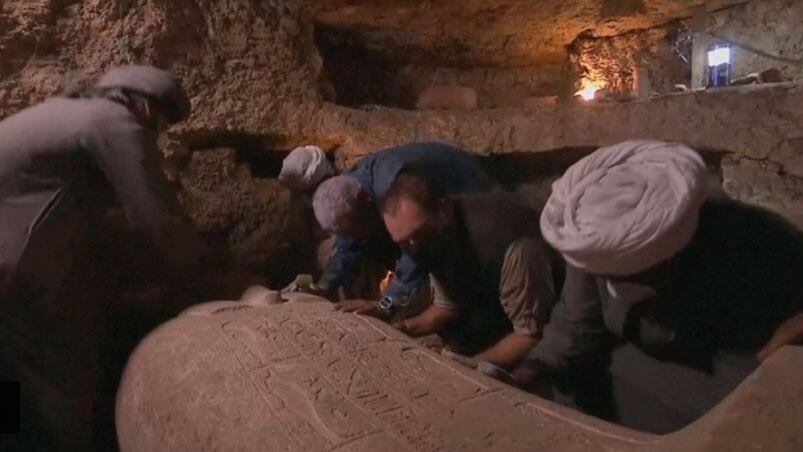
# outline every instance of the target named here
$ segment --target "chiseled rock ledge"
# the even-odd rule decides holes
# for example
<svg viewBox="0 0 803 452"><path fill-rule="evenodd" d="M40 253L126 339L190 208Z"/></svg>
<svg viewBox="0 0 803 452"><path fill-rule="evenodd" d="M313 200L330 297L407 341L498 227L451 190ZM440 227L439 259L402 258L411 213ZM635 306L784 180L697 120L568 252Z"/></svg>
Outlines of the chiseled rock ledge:
<svg viewBox="0 0 803 452"><path fill-rule="evenodd" d="M785 348L761 367L719 406L689 427L665 436L643 434L597 420L505 385L433 353L383 323L365 317L334 312L328 302L306 295L290 295L290 302L274 305L265 291L255 291L243 302L218 302L199 305L157 329L142 342L130 358L118 395L117 424L120 447L123 452L195 451L214 450L262 451L492 450L507 451L559 450L564 451L629 451L792 450L803 441L803 382L798 374L803 366L803 348Z"/></svg>
<svg viewBox="0 0 803 452"><path fill-rule="evenodd" d="M351 158L366 154L383 147L414 140L451 140L481 154L513 152L542 152L565 148L602 146L634 138L648 138L684 142L700 149L731 152L752 158L784 161L803 154L803 84L782 83L778 84L755 85L669 95L648 100L619 103L575 102L528 110L512 109L465 111L410 111L380 108L361 110L326 104L305 128L311 136L335 137L342 145L341 150Z"/></svg>

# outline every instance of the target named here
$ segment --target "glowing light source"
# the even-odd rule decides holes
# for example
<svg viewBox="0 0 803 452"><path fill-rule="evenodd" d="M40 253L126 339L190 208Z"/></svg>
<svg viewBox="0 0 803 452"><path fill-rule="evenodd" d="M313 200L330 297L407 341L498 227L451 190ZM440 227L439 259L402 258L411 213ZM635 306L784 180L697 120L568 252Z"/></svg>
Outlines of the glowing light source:
<svg viewBox="0 0 803 452"><path fill-rule="evenodd" d="M587 101L593 100L597 91L598 91L604 87L604 85L592 81L588 79L582 79L582 88L575 93L574 95L582 98Z"/></svg>
<svg viewBox="0 0 803 452"><path fill-rule="evenodd" d="M729 64L731 60L731 47L718 47L708 52L708 67L715 67L719 66L723 64Z"/></svg>
<svg viewBox="0 0 803 452"><path fill-rule="evenodd" d="M394 272L390 271L388 271L383 279L380 281L379 286L379 291L380 293L384 293L390 285L392 283L394 276Z"/></svg>

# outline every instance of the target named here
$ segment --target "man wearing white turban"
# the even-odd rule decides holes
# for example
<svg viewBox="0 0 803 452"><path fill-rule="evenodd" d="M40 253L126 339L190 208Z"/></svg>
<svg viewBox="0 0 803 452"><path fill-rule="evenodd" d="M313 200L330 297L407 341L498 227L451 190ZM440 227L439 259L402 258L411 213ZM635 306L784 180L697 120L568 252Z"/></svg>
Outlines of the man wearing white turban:
<svg viewBox="0 0 803 452"><path fill-rule="evenodd" d="M283 161L281 171L278 179L280 183L289 189L297 192L306 193L311 193L321 182L335 173L333 166L327 159L324 153L318 146L308 145L295 148Z"/></svg>
<svg viewBox="0 0 803 452"><path fill-rule="evenodd" d="M779 325L801 311L803 263L803 235L781 219L768 212L727 200L707 199L705 164L696 152L684 145L652 141L630 141L600 149L570 167L553 186L553 193L542 212L541 226L543 236L568 262L561 301L555 308L542 340L514 373L523 387L547 380L573 392L577 406L636 428L665 434L698 418L736 387L759 364L757 354Z"/></svg>

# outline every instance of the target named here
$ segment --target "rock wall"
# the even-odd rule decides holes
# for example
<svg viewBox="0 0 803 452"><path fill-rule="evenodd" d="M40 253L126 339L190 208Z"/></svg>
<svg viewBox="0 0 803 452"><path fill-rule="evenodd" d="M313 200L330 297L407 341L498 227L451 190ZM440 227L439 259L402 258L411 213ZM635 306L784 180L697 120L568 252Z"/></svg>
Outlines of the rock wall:
<svg viewBox="0 0 803 452"><path fill-rule="evenodd" d="M438 65L435 60L429 64L405 64L404 60L367 45L360 34L352 31L318 25L315 29L315 43L323 58L325 78L332 83L333 95L329 100L340 105L355 107L367 105L377 105L410 109L415 108L418 97L426 88L434 86L452 86L473 88L477 93L479 108L521 107L526 97L555 96L568 91L569 75L567 63L557 63L518 67L489 66L485 67L465 67Z"/></svg>
<svg viewBox="0 0 803 452"><path fill-rule="evenodd" d="M109 2L99 1L13 0L4 2L0 14L0 25L9 32L0 37L0 91L0 115L5 115L57 92L71 76L82 75L89 79L96 77L112 66L125 63L146 62L171 70L181 78L192 97L193 115L174 135L196 131L234 130L255 133L283 130L282 124L289 110L315 102L318 98L315 83L320 63L311 41L311 30L307 30L291 1L230 0L222 2L198 2L187 0L134 0Z"/></svg>
<svg viewBox="0 0 803 452"><path fill-rule="evenodd" d="M258 177L251 168L239 158L237 150L228 148L197 151L191 154L190 162L181 172L182 188L180 197L197 227L209 242L227 246L235 255L235 266L242 270L261 275L274 286L290 280L295 276L297 269L310 268L313 261L310 231L303 205L273 178Z"/></svg>
<svg viewBox="0 0 803 452"><path fill-rule="evenodd" d="M570 59L575 66L579 76L601 84L605 89L615 93L629 93L634 90L635 71L638 64L648 69L652 91L663 93L671 92L673 84L686 83L690 76L690 68L675 52L673 44L674 37L683 32L683 25L677 22L671 26L638 31L610 38L581 37L573 43Z"/></svg>
<svg viewBox="0 0 803 452"><path fill-rule="evenodd" d="M365 111L326 105L308 126L320 135L340 138L336 156L340 166L345 167L364 155L387 146L415 140L442 140L455 143L480 155L491 156L506 169L498 173L506 185L511 175L509 160L524 174L531 174L535 182L542 185L568 164L598 147L630 139L657 139L683 142L718 158L733 155L722 170L727 182L726 191L734 197L775 210L803 225L803 191L798 191L797 178L803 174L803 85L789 83L738 87L695 93L668 95L651 100L620 103L577 102L561 104L554 108L462 112L378 110ZM515 161L535 153L544 153L550 157L532 160L533 166ZM535 171L530 169L551 166L553 171ZM527 182L525 178L516 178L516 183ZM758 162L765 162L765 167L755 167ZM766 193L761 197L750 193Z"/></svg>
<svg viewBox="0 0 803 452"><path fill-rule="evenodd" d="M691 50L691 41L688 18L655 27L603 38L582 34L572 45L570 57L578 72L594 81L602 82L615 92L629 92L632 88L636 65L640 62L649 69L652 90L659 93L669 93L673 85L679 83L689 85L690 67L677 53L683 54L688 60ZM708 18L708 31L712 42L732 42L733 78L772 68L780 69L785 80L803 80L803 30L800 19L803 15L803 2L796 0L753 0L745 3L709 13Z"/></svg>
<svg viewBox="0 0 803 452"><path fill-rule="evenodd" d="M709 23L710 30L716 38L735 42L733 53L734 75L739 76L772 68L780 69L785 78L791 80L803 80L803 28L801 20L803 16L803 2L796 0L753 0L747 4L713 14Z"/></svg>
<svg viewBox="0 0 803 452"><path fill-rule="evenodd" d="M472 68L468 69L452 67L431 67L410 65L400 68L397 78L400 87L408 94L407 101L413 100L409 105L414 105L415 100L425 88L432 86L457 86L473 88L477 93L479 108L500 108L523 107L523 100L529 97L556 96L564 94L568 89L568 73L563 64L550 64L527 68Z"/></svg>
<svg viewBox="0 0 803 452"><path fill-rule="evenodd" d="M224 168L211 163L206 156L196 159L192 153L220 147L237 147L245 137L263 150L286 149L307 139L292 134L320 103L319 80L321 63L312 41L312 27L304 22L294 3L280 0L236 0L214 1L171 0L81 1L59 0L12 0L3 2L0 15L0 118L55 94L72 84L87 85L112 66L130 63L148 63L173 71L182 81L192 100L192 117L169 130L170 144L164 149L167 167L188 212L208 235L229 244L236 260L265 268L291 244L298 243L284 219L289 195L262 179L231 180L203 191L197 187L196 180L219 180ZM189 172L193 177L178 177Z"/></svg>
<svg viewBox="0 0 803 452"><path fill-rule="evenodd" d="M222 1L160 0L5 0L0 11L0 118L56 93L72 84L86 84L115 64L147 62L171 70L183 81L192 97L193 117L171 129L165 153L167 170L189 214L211 240L229 245L235 260L251 267L274 268L278 256L303 248L306 239L296 226L300 214L292 211L289 195L270 180L278 174L278 153L311 142L333 152L341 168L380 148L417 140L450 140L480 154L526 155L550 150L549 162L569 150L584 150L630 138L654 138L685 141L697 147L735 153L736 157L724 173L731 195L790 213L797 210L798 189L775 189L765 196L754 185L798 187L792 168L801 167L801 87L788 85L662 97L650 102L588 105L569 103L550 108L485 110L473 112L408 112L385 108L344 108L321 102L351 95L354 105L371 104L410 106L424 86L439 84L468 86L477 89L481 107L519 107L523 97L565 93L565 64L558 62L537 66L517 64L502 65L502 54L487 61L500 64L480 67L453 62L456 52L440 63L389 61L386 53L336 53L353 47L332 41L330 47L320 40L321 18L298 8L293 0L228 0ZM681 21L675 28L661 27L604 39L593 39L586 33L574 43L573 61L589 74L616 81L623 91L631 84L633 62L647 59L655 91L665 91L687 71L669 43L683 30ZM801 27L794 22L802 5L797 1L768 0L714 14L711 26L729 25L719 31L762 39L766 31L775 47L766 49L791 57L800 50ZM535 179L540 194L560 169L550 174L515 177L517 182ZM503 164L505 182L516 169L527 173L532 166ZM372 30L368 51L381 44L382 30ZM275 277L281 280L297 269L287 263ZM611 18L617 14L612 2L604 2L604 10ZM754 159L774 162L781 167L754 166ZM498 10L506 17L525 6ZM326 15L341 27L347 22ZM327 82L339 77L351 84ZM271 168L255 168L272 159Z"/></svg>

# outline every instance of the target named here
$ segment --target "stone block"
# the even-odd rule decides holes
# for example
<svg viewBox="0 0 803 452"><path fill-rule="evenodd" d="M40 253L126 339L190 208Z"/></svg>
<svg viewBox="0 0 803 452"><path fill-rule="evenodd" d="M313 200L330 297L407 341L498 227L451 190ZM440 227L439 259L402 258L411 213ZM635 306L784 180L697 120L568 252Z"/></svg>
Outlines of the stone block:
<svg viewBox="0 0 803 452"><path fill-rule="evenodd" d="M549 108L556 107L558 103L558 96L545 96L543 97L528 97L523 100L523 107L527 109L542 108Z"/></svg>
<svg viewBox="0 0 803 452"><path fill-rule="evenodd" d="M475 90L471 88L450 86L433 86L425 89L419 97L415 107L420 110L438 109L455 110L473 110L477 109L477 95Z"/></svg>

